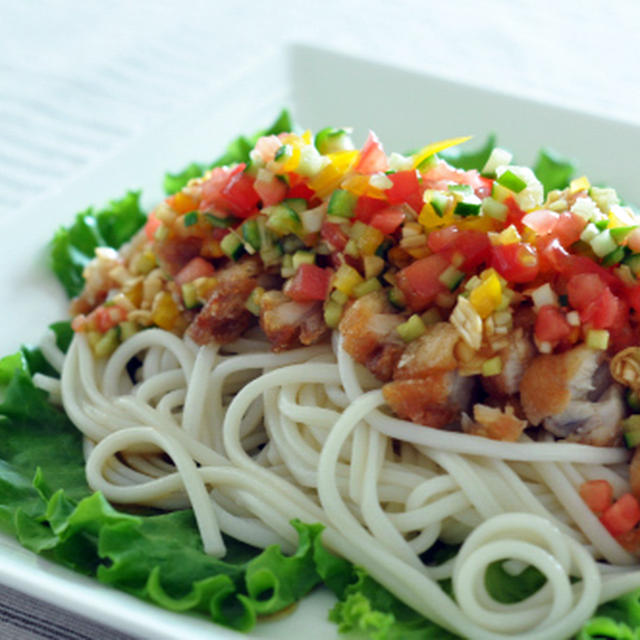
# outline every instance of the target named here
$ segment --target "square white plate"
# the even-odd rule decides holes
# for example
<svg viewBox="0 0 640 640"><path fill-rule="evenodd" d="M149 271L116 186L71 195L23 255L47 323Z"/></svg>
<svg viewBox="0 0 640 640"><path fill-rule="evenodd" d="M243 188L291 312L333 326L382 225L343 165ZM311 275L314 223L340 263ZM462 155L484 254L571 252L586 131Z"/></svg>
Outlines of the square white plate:
<svg viewBox="0 0 640 640"><path fill-rule="evenodd" d="M468 133L478 137L468 145L479 145L490 131L498 132L500 144L512 150L520 162L533 163L537 150L544 144L579 160L579 168L595 182L613 185L628 201L640 203L640 183L634 177L636 149L640 148L640 127L591 114L582 113L453 82L305 46L293 46L284 52L272 52L247 68L217 80L207 95L197 97L185 112L132 141L99 164L34 204L0 220L0 269L4 275L0 289L0 306L4 311L0 354L11 353L24 341L37 341L45 325L65 316L66 302L60 287L47 269L45 247L56 227L70 222L74 213L92 204L98 206L129 188L142 188L147 207L161 199L161 179L165 170L178 170L193 160L208 161L221 153L227 142L239 132L250 132L269 123L282 106L290 106L297 122L313 131L328 125L356 127L356 138L362 141L369 127L377 132L388 150L409 150L431 141ZM199 618L169 613L44 561L5 538L0 538L0 583L4 583L127 632L153 638L245 638ZM337 636L335 627L325 620L332 597L322 589L302 604L294 614L284 619L262 623L249 637L260 638L304 637L310 640Z"/></svg>

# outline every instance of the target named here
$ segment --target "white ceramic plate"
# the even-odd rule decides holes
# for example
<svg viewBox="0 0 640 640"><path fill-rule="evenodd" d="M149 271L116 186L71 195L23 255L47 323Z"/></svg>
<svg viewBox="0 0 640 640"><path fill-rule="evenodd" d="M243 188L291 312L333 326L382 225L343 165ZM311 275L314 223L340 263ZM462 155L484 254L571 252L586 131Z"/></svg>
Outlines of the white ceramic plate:
<svg viewBox="0 0 640 640"><path fill-rule="evenodd" d="M518 98L438 78L302 46L293 46L285 52L274 52L231 77L219 78L208 94L200 97L180 116L128 143L113 155L42 200L0 220L0 270L5 275L0 286L0 307L4 310L0 349L2 355L16 350L22 341L36 342L46 324L64 317L66 304L62 290L47 270L45 246L57 226L70 222L73 214L91 204L99 206L128 188L143 188L145 205L151 205L161 197L161 177L166 169L177 170L194 159L205 161L216 156L237 132L249 132L268 123L283 105L291 107L298 123L313 130L329 125L355 125L357 139L363 140L367 127L376 130L388 150L408 150L430 141L465 134L476 134L478 145L491 130L499 133L499 143L513 151L520 162L531 163L541 145L548 145L579 160L580 169L595 181L614 185L628 201L640 203L640 183L635 178L635 154L640 145L640 128L630 124ZM0 538L0 581L134 635L158 638L245 638L199 618L169 613L44 561L5 538ZM262 623L249 637L260 638L304 637L311 640L336 636L336 628L325 620L333 598L321 589L285 619Z"/></svg>

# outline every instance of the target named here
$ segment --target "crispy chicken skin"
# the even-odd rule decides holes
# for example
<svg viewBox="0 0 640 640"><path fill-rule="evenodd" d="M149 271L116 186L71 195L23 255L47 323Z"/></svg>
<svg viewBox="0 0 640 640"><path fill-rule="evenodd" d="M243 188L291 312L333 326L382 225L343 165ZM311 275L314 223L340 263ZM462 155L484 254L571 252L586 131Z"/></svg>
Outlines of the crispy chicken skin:
<svg viewBox="0 0 640 640"><path fill-rule="evenodd" d="M525 415L532 425L541 425L556 436L567 440L600 446L613 446L619 444L621 439L620 421L624 417L625 409L620 387L610 378L604 352L592 350L583 345L563 353L552 355L542 355L535 357L525 372L520 385L520 398Z"/></svg>
<svg viewBox="0 0 640 640"><path fill-rule="evenodd" d="M272 349L277 352L289 349L297 346L313 344L321 339L329 332L323 320L322 302L294 302L280 291L274 290L264 293L260 301L260 324L262 328L272 345Z"/></svg>
<svg viewBox="0 0 640 640"><path fill-rule="evenodd" d="M343 340L343 347L356 361L364 365L377 377L384 382L392 377L394 369L404 350L404 344L395 330L405 319L402 315L394 312L384 293L380 292L372 292L358 299L345 311L339 327Z"/></svg>
<svg viewBox="0 0 640 640"><path fill-rule="evenodd" d="M519 328L509 334L508 339L509 343L499 353L502 365L502 370L498 375L483 377L482 382L483 387L489 395L499 397L508 397L518 393L523 376L534 356L534 348L530 339L526 337L523 330Z"/></svg>
<svg viewBox="0 0 640 640"><path fill-rule="evenodd" d="M259 268L255 260L248 259L231 265L217 272L218 285L212 295L187 330L187 334L198 344L206 344L212 341L216 341L223 344L231 342L241 336L254 321L254 317L246 308L246 301L257 283L256 278Z"/></svg>

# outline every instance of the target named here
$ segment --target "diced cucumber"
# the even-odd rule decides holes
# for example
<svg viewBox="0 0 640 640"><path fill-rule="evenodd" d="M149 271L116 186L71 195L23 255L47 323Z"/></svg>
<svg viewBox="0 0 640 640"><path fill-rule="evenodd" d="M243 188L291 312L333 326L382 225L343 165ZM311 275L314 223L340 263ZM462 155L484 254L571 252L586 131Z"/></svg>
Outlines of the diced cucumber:
<svg viewBox="0 0 640 640"><path fill-rule="evenodd" d="M342 306L349 300L349 296L343 292L335 288L330 295L330 299Z"/></svg>
<svg viewBox="0 0 640 640"><path fill-rule="evenodd" d="M624 259L625 255L625 248L619 245L617 248L605 256L602 261L603 266L607 267L615 265L619 263Z"/></svg>
<svg viewBox="0 0 640 640"><path fill-rule="evenodd" d="M625 442L628 448L634 448L640 444L640 415L635 414L630 416L621 422L621 425L623 429Z"/></svg>
<svg viewBox="0 0 640 640"><path fill-rule="evenodd" d="M223 252L230 258L235 261L238 260L244 251L243 241L235 232L231 232L222 238L220 245Z"/></svg>
<svg viewBox="0 0 640 640"><path fill-rule="evenodd" d="M474 195L466 196L464 200L457 202L453 213L461 217L476 216L480 214L482 204L479 198Z"/></svg>
<svg viewBox="0 0 640 640"><path fill-rule="evenodd" d="M482 376L487 377L498 375L502 372L502 361L499 355L484 361L482 365Z"/></svg>
<svg viewBox="0 0 640 640"><path fill-rule="evenodd" d="M602 329L590 329L587 334L586 341L587 346L593 349L598 350L606 350L608 346L609 342L609 331Z"/></svg>
<svg viewBox="0 0 640 640"><path fill-rule="evenodd" d="M339 325L343 310L343 306L333 300L328 300L324 307L324 320L326 325L332 329L336 329Z"/></svg>
<svg viewBox="0 0 640 640"><path fill-rule="evenodd" d="M396 329L402 340L407 343L416 339L426 332L426 327L420 316L417 314L413 314L407 321L399 325Z"/></svg>
<svg viewBox="0 0 640 640"><path fill-rule="evenodd" d="M632 272L636 277L640 277L640 254L632 254L624 259L624 263L630 268Z"/></svg>
<svg viewBox="0 0 640 640"><path fill-rule="evenodd" d="M596 255L601 258L614 251L618 246L611 234L609 229L600 232L597 236L590 241L591 248Z"/></svg>
<svg viewBox="0 0 640 640"><path fill-rule="evenodd" d="M193 282L189 282L182 285L181 289L184 306L188 309L192 309L198 306L199 302L196 287Z"/></svg>
<svg viewBox="0 0 640 640"><path fill-rule="evenodd" d="M454 291L460 285L464 278L466 274L456 268L452 265L450 265L441 273L439 277L439 281L447 287L450 291Z"/></svg>
<svg viewBox="0 0 640 640"><path fill-rule="evenodd" d="M377 278L373 277L358 284L354 286L353 291L354 296L358 298L363 296L374 291L380 290L382 286L380 282Z"/></svg>
<svg viewBox="0 0 640 640"><path fill-rule="evenodd" d="M487 197L482 200L482 213L485 215L503 222L507 219L508 213L508 207L504 204L491 197Z"/></svg>
<svg viewBox="0 0 640 640"><path fill-rule="evenodd" d="M292 259L293 267L296 271L301 264L315 264L315 254L310 251L305 251L299 250L294 253Z"/></svg>
<svg viewBox="0 0 640 640"><path fill-rule="evenodd" d="M326 154L333 153L341 151L352 150L354 146L350 136L350 130L341 128L336 128L328 127L319 131L316 135L314 141L315 146L321 154Z"/></svg>
<svg viewBox="0 0 640 640"><path fill-rule="evenodd" d="M259 251L261 246L261 238L257 220L254 218L244 222L242 226L242 233L244 241L254 249L254 250Z"/></svg>
<svg viewBox="0 0 640 640"><path fill-rule="evenodd" d="M435 212L439 217L443 217L446 213L449 206L451 202L451 198L442 192L434 191L431 195L429 201Z"/></svg>
<svg viewBox="0 0 640 640"><path fill-rule="evenodd" d="M284 200L283 200L281 204L288 206L292 209L299 214L307 209L307 201L303 198L289 198Z"/></svg>
<svg viewBox="0 0 640 640"><path fill-rule="evenodd" d="M332 194L328 206L328 214L334 216L349 218L353 217L358 196L348 191L340 189L336 189Z"/></svg>
<svg viewBox="0 0 640 640"><path fill-rule="evenodd" d="M394 286L389 290L388 295L389 302L397 309L401 310L405 308L406 304L406 300L404 294L399 288Z"/></svg>
<svg viewBox="0 0 640 640"><path fill-rule="evenodd" d="M204 216L205 220L210 224L215 227L222 228L227 228L233 225L238 220L231 216L223 217L219 217L210 213L205 213Z"/></svg>
<svg viewBox="0 0 640 640"><path fill-rule="evenodd" d="M267 228L273 231L279 235L286 235L290 233L297 234L301 232L302 228L300 217L296 211L290 207L282 204L264 208L262 212L268 215L266 224Z"/></svg>
<svg viewBox="0 0 640 640"><path fill-rule="evenodd" d="M291 157L293 153L293 148L290 144L285 144L280 147L276 151L274 156L274 160L279 163L283 163Z"/></svg>
<svg viewBox="0 0 640 640"><path fill-rule="evenodd" d="M481 176L495 178L497 167L510 164L513 158L512 154L508 151L499 147L495 147L492 151L483 168L482 167Z"/></svg>
<svg viewBox="0 0 640 640"><path fill-rule="evenodd" d="M183 219L183 223L185 227L189 227L195 225L198 221L198 211L192 211L185 214Z"/></svg>

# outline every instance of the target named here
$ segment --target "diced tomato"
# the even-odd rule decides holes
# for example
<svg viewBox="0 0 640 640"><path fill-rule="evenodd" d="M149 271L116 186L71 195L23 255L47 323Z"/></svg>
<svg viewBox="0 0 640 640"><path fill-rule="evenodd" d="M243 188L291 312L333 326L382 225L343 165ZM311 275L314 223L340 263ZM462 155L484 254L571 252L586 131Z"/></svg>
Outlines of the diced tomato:
<svg viewBox="0 0 640 640"><path fill-rule="evenodd" d="M551 234L554 230L561 215L553 211L545 209L539 209L526 214L522 219L523 224L534 231L537 235L542 236Z"/></svg>
<svg viewBox="0 0 640 640"><path fill-rule="evenodd" d="M507 219L504 226L514 225L519 231L523 231L523 226L522 219L527 213L521 209L513 197L509 197L504 202L508 209Z"/></svg>
<svg viewBox="0 0 640 640"><path fill-rule="evenodd" d="M398 286L405 295L408 305L413 311L421 311L425 309L431 304L438 294L447 290L444 284L440 282L439 277L449 265L449 261L440 254L434 254L423 258L419 259L398 272L396 277Z"/></svg>
<svg viewBox="0 0 640 640"><path fill-rule="evenodd" d="M630 493L626 493L610 506L602 515L600 519L602 523L609 532L614 537L627 533L637 525L640 521L640 505L635 497Z"/></svg>
<svg viewBox="0 0 640 640"><path fill-rule="evenodd" d="M563 247L568 247L578 241L586 225L586 221L581 217L568 211L560 214L554 229L554 234L558 239L560 243Z"/></svg>
<svg viewBox="0 0 640 640"><path fill-rule="evenodd" d="M391 205L406 203L413 208L414 211L419 212L422 208L423 202L419 178L417 170L410 170L406 171L400 171L387 177L393 182L393 186L386 191L388 201Z"/></svg>
<svg viewBox="0 0 640 640"><path fill-rule="evenodd" d="M388 207L388 203L381 199L363 195L358 198L354 212L356 219L368 224L371 220L374 214Z"/></svg>
<svg viewBox="0 0 640 640"><path fill-rule="evenodd" d="M629 305L638 313L640 313L640 285L637 285L626 290L626 298Z"/></svg>
<svg viewBox="0 0 640 640"><path fill-rule="evenodd" d="M535 330L535 335L538 340L544 342L556 343L568 337L571 332L571 327L567 321L564 314L559 308L552 305L545 305L540 308L536 317Z"/></svg>
<svg viewBox="0 0 640 640"><path fill-rule="evenodd" d="M202 197L200 205L200 209L203 211L214 209L226 210L227 206L227 200L222 196L222 192L233 174L243 170L244 166L242 164L231 170L225 167L217 167L212 170L210 176L202 185Z"/></svg>
<svg viewBox="0 0 640 640"><path fill-rule="evenodd" d="M385 172L388 168L388 162L381 143L373 131L369 131L368 137L360 153L360 157L355 167L355 171L366 174L372 174L380 171Z"/></svg>
<svg viewBox="0 0 640 640"><path fill-rule="evenodd" d="M404 221L405 215L404 211L399 207L395 207L391 206L373 215L369 223L369 225L379 230L386 235L391 235L402 223Z"/></svg>
<svg viewBox="0 0 640 640"><path fill-rule="evenodd" d="M285 182L273 175L271 179L267 181L255 179L253 187L260 198L264 207L275 205L284 199L288 188Z"/></svg>
<svg viewBox="0 0 640 640"><path fill-rule="evenodd" d="M467 270L475 268L482 263L488 261L491 247L490 242L486 233L474 230L460 230L455 224L438 230L431 231L428 236L428 246L433 252L440 253L451 259L456 252L464 258L461 268Z"/></svg>
<svg viewBox="0 0 640 640"><path fill-rule="evenodd" d="M349 239L348 235L343 231L339 225L325 221L322 226L320 233L323 239L325 240L338 251L342 251L345 247Z"/></svg>
<svg viewBox="0 0 640 640"><path fill-rule="evenodd" d="M539 262L536 249L527 243L511 243L513 244L491 246L492 265L508 282L520 283L531 282L536 278L539 272Z"/></svg>
<svg viewBox="0 0 640 640"><path fill-rule="evenodd" d="M602 513L612 505L613 491L611 484L606 480L602 479L598 479L584 482L579 488L580 495L590 510L598 514Z"/></svg>
<svg viewBox="0 0 640 640"><path fill-rule="evenodd" d="M153 241L156 232L162 223L156 216L153 210L149 215L146 223L144 229L146 237L149 241Z"/></svg>
<svg viewBox="0 0 640 640"><path fill-rule="evenodd" d="M299 266L294 276L287 284L284 291L293 301L303 302L319 300L324 300L328 293L330 281L333 272L329 269L324 269L313 264L308 264L304 263Z"/></svg>
<svg viewBox="0 0 640 640"><path fill-rule="evenodd" d="M232 212L239 217L247 217L254 212L258 204L260 197L254 188L254 178L246 174L242 171L233 172L229 180L222 190L221 194L227 202Z"/></svg>
<svg viewBox="0 0 640 640"><path fill-rule="evenodd" d="M95 325L97 330L102 333L106 332L127 318L127 313L125 309L117 305L109 306L108 307L102 306L96 308L89 316Z"/></svg>
<svg viewBox="0 0 640 640"><path fill-rule="evenodd" d="M175 282L180 286L201 277L209 277L214 275L215 271L214 267L206 260L200 256L196 256L181 269L175 277Z"/></svg>
<svg viewBox="0 0 640 640"><path fill-rule="evenodd" d="M474 191L476 196L482 199L491 195L493 184L493 180L482 176L478 176L478 184L474 185Z"/></svg>
<svg viewBox="0 0 640 640"><path fill-rule="evenodd" d="M315 197L315 192L308 186L306 182L300 181L295 184L291 184L287 193L287 198L300 198L304 199L308 201Z"/></svg>
<svg viewBox="0 0 640 640"><path fill-rule="evenodd" d="M620 324L624 324L624 318L621 319L622 314L621 305L621 301L613 294L609 288L605 286L597 297L582 310L580 314L582 321L591 325L597 329L607 329L613 327L616 323Z"/></svg>
<svg viewBox="0 0 640 640"><path fill-rule="evenodd" d="M597 274L591 273L583 273L572 276L567 283L567 292L569 300L569 304L575 309L582 311L595 300L597 299L606 286L602 280Z"/></svg>

